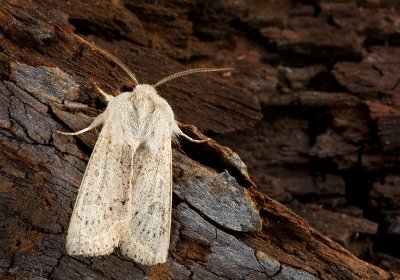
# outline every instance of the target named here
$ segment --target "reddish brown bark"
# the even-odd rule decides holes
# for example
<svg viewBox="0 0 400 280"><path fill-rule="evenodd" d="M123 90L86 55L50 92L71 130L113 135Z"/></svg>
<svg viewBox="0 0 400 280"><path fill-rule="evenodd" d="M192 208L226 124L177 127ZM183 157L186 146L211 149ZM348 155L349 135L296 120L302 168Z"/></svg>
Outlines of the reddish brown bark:
<svg viewBox="0 0 400 280"><path fill-rule="evenodd" d="M302 1L165 1L100 1L84 3L80 1L31 1L24 3L6 0L0 8L0 242L0 279L43 277L47 279L312 279L395 279L399 270L398 252L400 203L398 188L399 177L398 78L399 62L397 16L398 3L394 1L349 1L345 3ZM187 133L199 138L205 133L217 140L199 144L184 142L174 146L174 208L170 255L166 264L146 268L126 259L117 251L109 256L90 258L67 256L65 249L65 235L78 188L89 156L97 137L96 130L75 138L58 135L55 130L76 130L86 127L105 107L105 101L94 88L94 84L115 95L134 86L127 75L101 53L78 40L72 33L77 34L116 55L129 66L141 82L152 83L167 75L185 68L201 66L234 66L237 70L224 75L220 73L194 75L160 87L159 92L171 105L179 121L193 125L181 125ZM219 142L235 150L249 167L251 176L237 154ZM304 218L299 217L274 199L280 200ZM363 258L383 267L386 271L356 257Z"/></svg>

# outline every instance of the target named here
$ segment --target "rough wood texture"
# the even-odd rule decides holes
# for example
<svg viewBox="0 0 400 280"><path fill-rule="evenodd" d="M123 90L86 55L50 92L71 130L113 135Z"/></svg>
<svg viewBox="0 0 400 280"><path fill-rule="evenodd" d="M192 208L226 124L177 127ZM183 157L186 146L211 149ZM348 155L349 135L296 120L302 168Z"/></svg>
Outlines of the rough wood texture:
<svg viewBox="0 0 400 280"><path fill-rule="evenodd" d="M395 46L400 34L395 1L326 1L322 3L310 1L99 1L20 1L6 0L0 9L0 278L5 279L149 279L394 279L400 276L358 259L366 254L365 241L377 234L378 224L381 220L382 234L394 242L399 240L399 159L398 96L398 50ZM79 41L72 33L78 34L115 54L129 66L141 82L152 83L166 75L183 69L182 63L190 66L235 66L238 70L227 74L198 74L160 87L159 93L168 100L182 124L182 129L193 137L202 138L204 132L218 140L195 144L184 141L174 147L174 207L170 254L167 264L144 267L123 258L118 251L109 256L89 258L67 256L65 249L65 234L79 185L89 156L97 137L96 130L73 138L60 135L55 130L77 130L87 126L105 107L105 101L94 88L94 83L114 95L133 86L127 75L103 55ZM287 204L307 219L315 227L348 248L352 253L311 227L307 221L261 191ZM379 265L395 269L396 253L385 251ZM218 142L233 147L248 164L253 177L249 177L246 166L236 153ZM309 201L317 198L305 208L295 200ZM342 231L332 231L333 220ZM375 222L367 220L368 214L376 218Z"/></svg>

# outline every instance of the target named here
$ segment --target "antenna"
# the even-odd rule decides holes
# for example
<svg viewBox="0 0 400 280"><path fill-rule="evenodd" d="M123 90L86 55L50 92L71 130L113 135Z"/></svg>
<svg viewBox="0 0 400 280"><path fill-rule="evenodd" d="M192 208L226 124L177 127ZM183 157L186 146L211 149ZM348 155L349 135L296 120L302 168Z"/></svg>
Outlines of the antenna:
<svg viewBox="0 0 400 280"><path fill-rule="evenodd" d="M153 85L155 87L156 87L169 81L183 76L195 73L204 72L208 72L225 71L232 70L235 68L192 68L194 69L190 69L175 73L166 77L165 77Z"/></svg>
<svg viewBox="0 0 400 280"><path fill-rule="evenodd" d="M72 34L80 40L88 45L94 49L100 52L107 57L113 61L127 73L134 83L136 85L138 85L139 84L135 76L131 71L123 62L113 55L105 50L102 49L87 41L81 37L73 33Z"/></svg>

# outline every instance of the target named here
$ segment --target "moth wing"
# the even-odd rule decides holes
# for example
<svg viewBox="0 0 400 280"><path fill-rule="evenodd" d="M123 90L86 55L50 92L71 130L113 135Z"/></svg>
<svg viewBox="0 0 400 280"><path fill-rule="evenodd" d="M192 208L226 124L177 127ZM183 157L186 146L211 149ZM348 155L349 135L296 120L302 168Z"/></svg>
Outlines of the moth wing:
<svg viewBox="0 0 400 280"><path fill-rule="evenodd" d="M111 136L112 130L117 124L106 123L101 131L89 161L77 196L68 231L66 248L69 255L77 255L94 256L112 253L113 249L118 246L124 232L128 229L130 190L131 160L131 156L140 145L139 141L132 141L130 145L123 145L121 141L115 141Z"/></svg>
<svg viewBox="0 0 400 280"><path fill-rule="evenodd" d="M133 168L131 204L132 208L132 217L129 222L129 228L127 234L122 238L120 246L123 254L128 257L144 265L153 265L166 262L170 240L171 222L172 194L172 159L171 134L169 129L156 128L158 132L163 131L159 141L156 141L149 145L143 145L136 153L133 160L134 164Z"/></svg>

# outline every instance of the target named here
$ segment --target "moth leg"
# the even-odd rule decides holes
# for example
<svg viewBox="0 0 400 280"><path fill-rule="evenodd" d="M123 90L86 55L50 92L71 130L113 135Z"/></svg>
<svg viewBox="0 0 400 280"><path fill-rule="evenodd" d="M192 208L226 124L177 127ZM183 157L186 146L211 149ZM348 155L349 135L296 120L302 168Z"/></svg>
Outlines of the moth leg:
<svg viewBox="0 0 400 280"><path fill-rule="evenodd" d="M102 113L98 115L94 120L88 127L78 131L74 132L67 132L57 131L57 133L59 133L63 135L78 135L85 132L90 130L96 127L104 122L105 116L104 118L104 113Z"/></svg>
<svg viewBox="0 0 400 280"><path fill-rule="evenodd" d="M101 88L96 85L98 84L95 84L96 89L98 90L101 95L105 98L107 102L109 102L115 97L111 95L104 92Z"/></svg>
<svg viewBox="0 0 400 280"><path fill-rule="evenodd" d="M187 135L183 133L179 136L181 136L190 141L194 143L203 143L208 141L212 139L210 138L209 138L202 140L198 140L194 139Z"/></svg>
<svg viewBox="0 0 400 280"><path fill-rule="evenodd" d="M181 131L180 132L178 135L181 136L186 139L194 143L203 143L208 141L212 139L210 138L209 138L202 140L197 140L192 138Z"/></svg>
<svg viewBox="0 0 400 280"><path fill-rule="evenodd" d="M210 138L209 138L202 140L198 140L194 139L187 135L181 130L177 124L176 122L173 126L172 131L173 129L174 134L178 136L179 137L181 136L186 139L194 143L201 143L206 142L212 139Z"/></svg>

